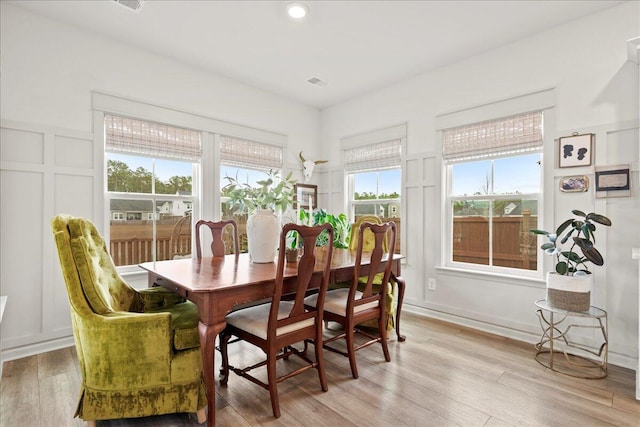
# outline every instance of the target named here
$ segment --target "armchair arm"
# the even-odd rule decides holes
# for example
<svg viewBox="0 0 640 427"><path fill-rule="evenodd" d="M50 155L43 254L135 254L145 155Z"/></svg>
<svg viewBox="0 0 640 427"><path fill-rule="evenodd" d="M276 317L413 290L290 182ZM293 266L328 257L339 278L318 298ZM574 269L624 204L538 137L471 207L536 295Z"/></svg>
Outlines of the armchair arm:
<svg viewBox="0 0 640 427"><path fill-rule="evenodd" d="M155 286L150 288L146 288L138 291L143 303L143 312L155 311L164 308L170 307L185 301L186 300L182 297L161 286Z"/></svg>
<svg viewBox="0 0 640 427"><path fill-rule="evenodd" d="M76 332L76 344L86 387L104 390L132 389L169 383L171 375L172 346L171 315L167 313L144 313L114 312L104 316L95 314L81 317L74 314L74 328Z"/></svg>

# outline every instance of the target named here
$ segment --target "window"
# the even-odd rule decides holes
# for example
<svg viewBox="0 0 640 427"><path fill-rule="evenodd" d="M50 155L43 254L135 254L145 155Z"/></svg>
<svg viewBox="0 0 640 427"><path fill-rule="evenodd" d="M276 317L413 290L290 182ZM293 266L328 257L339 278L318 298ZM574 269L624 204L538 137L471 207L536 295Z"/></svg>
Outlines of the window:
<svg viewBox="0 0 640 427"><path fill-rule="evenodd" d="M110 210L110 252L116 266L135 265L141 262L170 259L191 253L191 219L193 211L193 204L197 197L194 187L198 178L198 165L201 155L201 135L198 131L130 118L106 114L104 118L106 162L107 203Z"/></svg>
<svg viewBox="0 0 640 427"><path fill-rule="evenodd" d="M234 219L238 225L238 229L241 251L247 252L247 241L246 224L248 216L248 212L237 212L225 203L226 199L223 189L228 182L224 177L228 176L236 178L241 182L245 182L253 186L260 180L265 179L265 173L271 169L276 170L281 170L283 161L283 152L282 147L228 136L220 136L220 180L221 202L221 219Z"/></svg>
<svg viewBox="0 0 640 427"><path fill-rule="evenodd" d="M447 250L449 265L475 269L494 269L538 270L536 238L528 232L532 228L537 228L542 197L541 182L542 170L541 166L543 137L542 132L542 112L534 112L443 130L443 157L447 174L446 212L449 223L449 234Z"/></svg>
<svg viewBox="0 0 640 427"><path fill-rule="evenodd" d="M383 222L392 221L396 222L396 252L400 253L401 195L401 164L402 138L359 146L345 150L344 155L349 211L350 216L354 222L360 217L366 215L373 215L379 217Z"/></svg>

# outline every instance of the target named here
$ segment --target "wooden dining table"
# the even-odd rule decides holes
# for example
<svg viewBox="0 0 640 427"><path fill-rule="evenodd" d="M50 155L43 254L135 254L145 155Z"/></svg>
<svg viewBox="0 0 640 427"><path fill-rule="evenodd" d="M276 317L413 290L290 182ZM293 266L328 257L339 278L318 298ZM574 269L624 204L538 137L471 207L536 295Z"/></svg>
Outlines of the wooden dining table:
<svg viewBox="0 0 640 427"><path fill-rule="evenodd" d="M140 267L148 271L148 286L162 286L196 304L200 314L199 332L203 363L203 370L208 400L208 426L215 426L215 346L216 336L226 327L225 316L237 305L271 297L274 291L277 263L253 263L248 254L215 257L193 258L141 263ZM330 284L352 281L355 261L355 252L344 249L334 249L331 263ZM297 263L286 263L283 292L293 291L297 270ZM396 316L396 331L399 341L404 341L404 336L400 336L399 327L400 314L404 292L404 281L398 280L398 302ZM316 266L318 285L320 281L322 266L326 260L326 248L318 247L316 249L317 262ZM392 276L400 278L402 255L393 254ZM361 273L366 274L367 255L363 253Z"/></svg>

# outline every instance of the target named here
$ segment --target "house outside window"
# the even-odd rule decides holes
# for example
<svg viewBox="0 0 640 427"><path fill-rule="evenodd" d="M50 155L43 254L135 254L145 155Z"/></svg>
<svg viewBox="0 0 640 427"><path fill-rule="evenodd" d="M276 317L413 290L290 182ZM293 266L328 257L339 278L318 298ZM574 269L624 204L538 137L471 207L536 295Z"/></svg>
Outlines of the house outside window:
<svg viewBox="0 0 640 427"><path fill-rule="evenodd" d="M194 189L198 176L197 172L201 156L201 135L199 131L125 117L105 114L106 199L110 210L109 241L109 250L116 266L136 265L142 262L171 259L191 253L191 222L194 202L198 196Z"/></svg>
<svg viewBox="0 0 640 427"><path fill-rule="evenodd" d="M363 216L372 215L378 217L384 222L393 221L396 225L396 253L401 253L401 200L402 178L401 161L404 126L400 126L387 132L383 131L378 131L358 136L354 138L357 145L343 150L344 159L345 175L347 186L346 193L348 197L348 213L353 223ZM360 144L359 142L376 139L375 143ZM343 145L352 142L348 140L343 140ZM391 133L395 137L391 139L386 139Z"/></svg>
<svg viewBox="0 0 640 427"><path fill-rule="evenodd" d="M542 192L542 112L532 112L443 130L443 158L446 171L446 215L448 227L446 243L447 265L466 269L509 272L538 271L537 240L529 231L540 223Z"/></svg>

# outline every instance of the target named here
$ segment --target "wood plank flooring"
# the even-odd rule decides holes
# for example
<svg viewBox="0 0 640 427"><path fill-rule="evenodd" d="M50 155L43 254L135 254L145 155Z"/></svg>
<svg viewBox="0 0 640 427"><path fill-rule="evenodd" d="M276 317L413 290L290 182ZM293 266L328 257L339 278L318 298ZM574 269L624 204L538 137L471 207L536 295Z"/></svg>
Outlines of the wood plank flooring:
<svg viewBox="0 0 640 427"><path fill-rule="evenodd" d="M268 392L251 383L232 374L227 388L217 388L217 426L293 425L316 426L493 426L640 426L640 402L634 399L635 371L609 365L609 377L601 380L577 379L549 371L535 361L533 345L519 342L403 312L403 330L408 340L400 344L393 336L389 343L392 361L385 364L380 346L372 346L358 352L359 380L351 379L347 358L325 351L329 392L322 393L315 369L281 383L279 389L282 418L276 419L272 416ZM74 347L4 363L1 383L0 406L0 427L57 427L86 425L80 420L72 418L79 392L80 377ZM198 426L195 415L175 414L148 418L100 421L97 426ZM259 359L262 354L250 345L240 343L231 345L230 363L239 365ZM297 362L294 357L279 367L294 366Z"/></svg>

